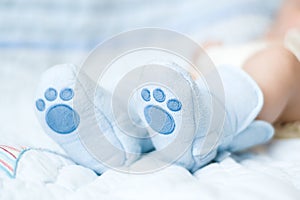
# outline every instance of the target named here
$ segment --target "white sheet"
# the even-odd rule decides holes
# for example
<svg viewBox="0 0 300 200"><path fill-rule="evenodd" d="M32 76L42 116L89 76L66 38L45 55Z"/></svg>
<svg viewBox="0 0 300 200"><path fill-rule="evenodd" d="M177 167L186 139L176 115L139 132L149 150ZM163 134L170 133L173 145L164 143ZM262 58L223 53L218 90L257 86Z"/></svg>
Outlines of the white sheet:
<svg viewBox="0 0 300 200"><path fill-rule="evenodd" d="M202 199L210 200L221 199L246 199L298 200L300 196L300 159L298 153L300 149L300 139L292 139L288 140L274 141L272 143L259 149L254 150L250 153L240 155L235 158L228 158L221 163L212 164L196 172L194 176L184 169L176 166L172 166L156 173L140 175L133 175L120 173L113 171L109 171L101 176L98 176L88 169L74 164L67 160L50 153L32 150L25 153L19 164L18 174L16 179L2 179L0 186L1 191L0 196L1 199L86 199L94 200L99 199L126 199L130 200L135 199Z"/></svg>

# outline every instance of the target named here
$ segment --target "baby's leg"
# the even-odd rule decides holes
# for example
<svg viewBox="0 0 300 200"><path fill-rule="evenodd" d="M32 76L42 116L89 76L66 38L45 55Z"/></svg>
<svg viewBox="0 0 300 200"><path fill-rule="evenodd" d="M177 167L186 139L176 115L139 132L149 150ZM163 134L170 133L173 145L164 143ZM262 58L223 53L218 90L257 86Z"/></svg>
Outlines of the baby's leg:
<svg viewBox="0 0 300 200"><path fill-rule="evenodd" d="M288 50L282 46L277 44L274 44L258 52L247 60L243 66L246 72L256 81L263 91L264 97L264 106L257 119L259 119L267 121L271 123L278 122L288 122L300 120L300 64L296 57Z"/></svg>

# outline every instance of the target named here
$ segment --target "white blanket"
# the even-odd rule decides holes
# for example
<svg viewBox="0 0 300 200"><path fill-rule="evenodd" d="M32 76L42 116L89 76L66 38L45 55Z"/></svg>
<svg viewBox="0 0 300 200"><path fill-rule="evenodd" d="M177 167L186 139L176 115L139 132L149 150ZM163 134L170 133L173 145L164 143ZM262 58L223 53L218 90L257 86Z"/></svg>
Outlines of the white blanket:
<svg viewBox="0 0 300 200"><path fill-rule="evenodd" d="M203 199L211 200L220 199L243 199L298 200L300 196L300 159L298 153L300 149L300 139L274 141L270 144L248 153L242 154L234 158L230 157L220 163L211 164L204 168L199 170L193 175L183 168L176 166L172 166L156 173L140 175L136 175L124 174L113 171L109 171L100 176L88 169L74 164L71 161L50 153L38 150L30 150L24 153L23 157L19 162L16 179L11 179L7 178L1 179L0 194L0 199L88 199L92 200L101 199L126 199L130 200L135 199Z"/></svg>

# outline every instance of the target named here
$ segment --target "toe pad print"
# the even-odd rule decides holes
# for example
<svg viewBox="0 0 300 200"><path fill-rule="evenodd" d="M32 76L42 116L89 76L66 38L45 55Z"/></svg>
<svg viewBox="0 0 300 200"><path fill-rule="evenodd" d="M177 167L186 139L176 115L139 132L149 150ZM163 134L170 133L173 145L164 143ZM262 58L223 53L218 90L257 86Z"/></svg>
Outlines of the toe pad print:
<svg viewBox="0 0 300 200"><path fill-rule="evenodd" d="M150 101L151 99L150 91L147 89L143 89L141 93L141 95L144 101Z"/></svg>
<svg viewBox="0 0 300 200"><path fill-rule="evenodd" d="M72 89L71 88L67 88L63 90L60 92L60 98L65 101L68 101L72 99L74 95L74 93Z"/></svg>
<svg viewBox="0 0 300 200"><path fill-rule="evenodd" d="M182 104L181 106L181 102L180 102L176 99L171 99L167 102L167 106L170 110L175 112L181 110Z"/></svg>
<svg viewBox="0 0 300 200"><path fill-rule="evenodd" d="M44 111L45 109L45 104L44 100L40 99L39 98L36 102L36 106L39 111Z"/></svg>
<svg viewBox="0 0 300 200"><path fill-rule="evenodd" d="M158 88L153 91L153 95L154 99L158 102L164 102L165 100L165 94L162 89Z"/></svg>
<svg viewBox="0 0 300 200"><path fill-rule="evenodd" d="M46 99L46 100L50 101L54 101L57 97L57 91L55 90L56 89L50 88L46 90L44 95Z"/></svg>

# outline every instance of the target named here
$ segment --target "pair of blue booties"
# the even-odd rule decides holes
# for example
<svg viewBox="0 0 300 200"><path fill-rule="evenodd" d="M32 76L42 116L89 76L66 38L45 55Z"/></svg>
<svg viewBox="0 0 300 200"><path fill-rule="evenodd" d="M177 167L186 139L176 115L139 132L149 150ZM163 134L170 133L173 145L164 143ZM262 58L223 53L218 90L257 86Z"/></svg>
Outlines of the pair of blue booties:
<svg viewBox="0 0 300 200"><path fill-rule="evenodd" d="M240 68L226 66L218 67L218 71L223 87L223 97L206 89L201 78L194 80L186 71L174 66L172 70L176 71L176 76L181 76L185 83L181 83L168 75L160 77L173 81L175 87L179 88L177 93L162 85L151 82L136 89L131 96L128 106L117 106L117 117L111 106L112 95L102 87L90 87L93 83L88 76L77 76L77 69L71 63L52 67L44 73L37 90L37 96L35 102L36 112L41 125L47 134L63 148L69 157L77 163L91 169L100 174L111 168L120 169L128 169L145 155L149 156L154 155L162 163L179 165L193 172L214 160L220 160L231 152L240 151L261 144L265 143L271 139L274 133L273 127L267 122L255 120L263 105L263 93L253 79ZM218 113L212 107L217 107Z"/></svg>

